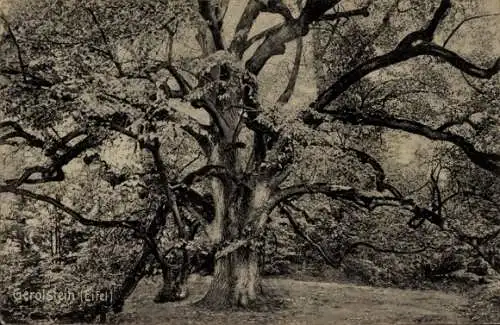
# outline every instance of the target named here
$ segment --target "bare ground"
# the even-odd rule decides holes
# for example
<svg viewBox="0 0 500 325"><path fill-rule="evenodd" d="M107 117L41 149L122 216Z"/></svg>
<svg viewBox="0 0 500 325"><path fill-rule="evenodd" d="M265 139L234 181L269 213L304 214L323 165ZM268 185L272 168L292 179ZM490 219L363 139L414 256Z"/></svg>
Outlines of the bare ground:
<svg viewBox="0 0 500 325"><path fill-rule="evenodd" d="M234 324L242 325L251 324L309 325L396 324L464 324L469 323L462 315L467 302L466 298L457 295L433 291L418 291L378 288L346 284L298 281L286 279L265 279L264 284L268 291L280 296L283 303L279 309L271 308L258 311L212 311L192 306L193 302L200 298L208 286L210 278L195 278L190 281L191 298L186 301L176 303L154 304L152 300L160 283L152 280L142 282L126 305L124 312L111 322L123 324L205 325Z"/></svg>

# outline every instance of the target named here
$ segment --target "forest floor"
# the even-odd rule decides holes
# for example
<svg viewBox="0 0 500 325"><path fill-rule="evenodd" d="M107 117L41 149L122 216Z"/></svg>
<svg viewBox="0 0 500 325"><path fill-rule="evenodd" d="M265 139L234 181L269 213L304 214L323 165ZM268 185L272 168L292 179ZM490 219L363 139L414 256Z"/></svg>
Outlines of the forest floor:
<svg viewBox="0 0 500 325"><path fill-rule="evenodd" d="M467 302L466 298L453 294L427 290L423 291L379 288L347 284L299 281L280 278L264 279L266 290L281 298L281 308L271 308L267 311L212 311L192 306L193 302L200 298L208 286L210 278L196 278L190 280L190 298L184 302L161 304L152 303L161 281L145 280L138 287L125 306L124 312L110 322L124 324L181 325L214 325L235 324L242 325L253 324L306 325L401 324L466 324L470 322L462 316Z"/></svg>

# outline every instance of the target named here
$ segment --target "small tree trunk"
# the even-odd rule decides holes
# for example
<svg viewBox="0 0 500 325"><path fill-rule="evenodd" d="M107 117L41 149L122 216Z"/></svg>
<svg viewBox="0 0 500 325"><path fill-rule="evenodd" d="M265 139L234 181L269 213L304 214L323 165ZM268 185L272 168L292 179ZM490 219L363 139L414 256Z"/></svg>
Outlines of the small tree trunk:
<svg viewBox="0 0 500 325"><path fill-rule="evenodd" d="M125 301L128 297L132 294L140 280L144 277L146 268L149 265L153 263L154 257L148 245L144 245L143 251L140 257L135 264L130 270L122 284L114 293L114 300L112 306L113 312L117 313L122 311Z"/></svg>
<svg viewBox="0 0 500 325"><path fill-rule="evenodd" d="M162 267L163 277L163 287L154 299L154 302L160 303L183 300L187 297L188 293L187 284L187 280L189 273L189 263L187 253L187 251L183 250L181 251L182 257L175 253L175 261L182 261L173 267Z"/></svg>

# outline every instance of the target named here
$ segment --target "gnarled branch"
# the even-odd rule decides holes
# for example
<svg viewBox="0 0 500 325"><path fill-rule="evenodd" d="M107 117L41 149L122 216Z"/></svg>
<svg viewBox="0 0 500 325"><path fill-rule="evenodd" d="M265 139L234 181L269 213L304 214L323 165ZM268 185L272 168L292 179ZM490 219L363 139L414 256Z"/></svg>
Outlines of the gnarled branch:
<svg viewBox="0 0 500 325"><path fill-rule="evenodd" d="M288 20L283 24L271 28L273 32L264 32L265 38L256 50L250 59L246 63L246 68L252 73L257 75L271 57L285 53L285 44L297 38L308 34L310 26L313 22L320 20L323 15L330 9L334 7L339 1L315 0L308 0L297 19Z"/></svg>
<svg viewBox="0 0 500 325"><path fill-rule="evenodd" d="M391 193L396 197L402 199L402 195L399 190L396 189L393 185L389 184L386 180L386 175L384 170L379 162L373 157L367 153L353 148L345 148L349 151L354 153L357 158L361 163L365 163L370 165L374 171L376 178L375 183L377 191L382 192L387 190Z"/></svg>
<svg viewBox="0 0 500 325"><path fill-rule="evenodd" d="M5 181L9 184L13 184L14 187L18 187L24 183L31 184L35 184L58 181L64 180L64 174L62 168L85 151L91 148L93 148L101 144L104 138L92 135L89 135L74 145L72 146L66 146L64 143L55 150L52 150L54 155L51 155L52 162L46 166L37 166L26 168L21 177L17 179L13 179ZM40 177L34 179L30 177L36 174L40 174ZM58 151L63 151L59 155Z"/></svg>
<svg viewBox="0 0 500 325"><path fill-rule="evenodd" d="M395 117L387 113L373 113L354 111L349 111L335 112L331 111L329 115L335 120L338 120L356 125L361 125L380 126L392 129L400 130L411 133L423 136L429 139L448 142L460 147L470 160L476 165L497 175L500 175L500 154L482 152L476 149L473 144L461 136L447 131L443 131L439 129L435 129L427 125L414 121Z"/></svg>
<svg viewBox="0 0 500 325"><path fill-rule="evenodd" d="M69 207L65 205L58 200L49 196L32 192L28 190L13 186L7 185L0 185L0 193L10 193L30 198L39 201L47 203L64 212L81 224L87 226L93 226L103 228L123 228L141 232L140 231L140 223L136 221L107 221L95 220L81 214ZM90 215L95 215L98 211L91 211ZM93 210L95 210L98 205L96 205Z"/></svg>
<svg viewBox="0 0 500 325"><path fill-rule="evenodd" d="M44 140L41 139L36 136L25 131L17 122L11 121L0 122L0 131L3 131L3 129L12 129L12 131L4 135L0 136L0 145L5 144L11 144L6 141L15 138L23 138L27 143L30 146L38 148L43 148L45 144Z"/></svg>
<svg viewBox="0 0 500 325"><path fill-rule="evenodd" d="M442 0L441 4L434 14L427 27L409 34L397 45L395 49L387 53L368 60L342 76L333 84L320 94L316 100L309 106L318 111L325 111L326 107L354 84L361 79L372 72L420 56L426 55L441 58L456 68L470 75L480 78L488 79L500 71L500 60L499 58L491 68L482 68L466 60L456 53L433 43L434 34L439 24L444 18L451 5L450 0Z"/></svg>
<svg viewBox="0 0 500 325"><path fill-rule="evenodd" d="M249 0L239 21L236 27L235 35L229 47L229 51L235 54L241 58L243 54L247 47L247 39L250 31L256 19L265 6L264 1L254 0Z"/></svg>

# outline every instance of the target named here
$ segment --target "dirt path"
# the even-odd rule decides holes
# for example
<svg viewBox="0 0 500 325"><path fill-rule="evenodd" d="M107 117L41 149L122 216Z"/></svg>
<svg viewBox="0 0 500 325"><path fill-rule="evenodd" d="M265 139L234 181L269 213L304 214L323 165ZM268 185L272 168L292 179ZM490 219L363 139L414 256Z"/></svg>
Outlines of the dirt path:
<svg viewBox="0 0 500 325"><path fill-rule="evenodd" d="M460 296L434 291L417 291L377 288L344 284L296 281L285 279L267 279L264 284L276 293L282 295L286 306L279 311L259 312L215 312L192 307L190 303L200 297L208 284L208 277L191 281L191 300L184 302L158 305L151 302L159 284L152 281L145 282L138 288L125 307L125 313L115 320L122 324L206 325L233 324L243 325L252 324L306 325L399 324L464 324L468 322L460 316L460 310L466 303L466 299Z"/></svg>

